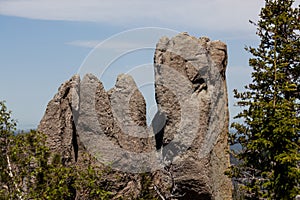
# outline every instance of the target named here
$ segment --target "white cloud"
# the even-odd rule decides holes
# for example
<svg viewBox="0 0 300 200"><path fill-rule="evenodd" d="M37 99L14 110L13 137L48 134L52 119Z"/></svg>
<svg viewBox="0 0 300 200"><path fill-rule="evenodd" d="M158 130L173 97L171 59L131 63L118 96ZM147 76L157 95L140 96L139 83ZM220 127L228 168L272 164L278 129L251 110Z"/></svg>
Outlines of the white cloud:
<svg viewBox="0 0 300 200"><path fill-rule="evenodd" d="M105 41L97 40L74 40L76 41L67 42L66 44L68 45L82 47L89 48L93 48L110 49L119 51L130 50L135 49L142 46L150 47L151 46L147 43L139 43L138 41L134 41L108 40L110 41L103 40ZM155 43L153 43L152 45L154 49L155 47Z"/></svg>
<svg viewBox="0 0 300 200"><path fill-rule="evenodd" d="M103 51L111 50L125 53L129 51L140 49L155 49L157 41L164 36L173 36L179 33L176 30L153 27L142 27L144 28L139 28L127 30L114 35L102 41L100 40L78 40L72 41L65 43L68 45L83 47L90 48L95 48L99 50L105 50Z"/></svg>
<svg viewBox="0 0 300 200"><path fill-rule="evenodd" d="M145 1L139 0L128 0L130 1L118 0L103 1L93 0L0 0L0 14L5 15L22 17L34 19L53 20L87 21L107 23L115 25L120 25L124 24L129 25L147 26L151 25L160 26L181 26L201 30L201 29L221 31L246 31L252 26L248 24L248 19L257 19L258 14L263 4L263 0L192 0L188 1L160 0Z"/></svg>
<svg viewBox="0 0 300 200"><path fill-rule="evenodd" d="M68 45L82 47L90 48L94 48L102 41L94 40L75 40L77 41L73 41L66 43Z"/></svg>

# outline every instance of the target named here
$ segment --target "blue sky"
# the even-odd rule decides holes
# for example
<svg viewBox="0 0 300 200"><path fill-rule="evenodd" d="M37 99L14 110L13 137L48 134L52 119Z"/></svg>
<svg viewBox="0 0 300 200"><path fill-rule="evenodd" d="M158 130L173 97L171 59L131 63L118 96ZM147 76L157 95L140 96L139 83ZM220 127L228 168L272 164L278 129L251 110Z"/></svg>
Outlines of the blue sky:
<svg viewBox="0 0 300 200"><path fill-rule="evenodd" d="M61 83L67 80L74 74L78 73L85 60L96 45L115 35L135 28L152 27L157 27L188 33L197 37L207 36L214 40L221 40L228 45L229 60L227 76L230 105L230 111L232 116L239 110L233 107L232 89L236 88L240 89L250 81L250 69L248 65L249 54L243 50L245 45L256 46L258 42L254 27L248 23L248 19L257 20L263 0L207 0L175 1L170 0L160 1L156 0L148 1L134 0L130 1L114 0L110 1L82 0L0 0L0 68L1 72L0 93L0 100L6 100L8 106L13 112L13 117L18 120L18 128L23 129L36 128L43 115L49 100L53 97ZM112 66L116 73L127 72L134 67L151 63L153 58L155 40L151 40L153 48L146 49L138 52L132 52L120 57ZM115 77L106 76L105 85L108 90L115 81ZM147 98L152 98L151 94L146 94Z"/></svg>

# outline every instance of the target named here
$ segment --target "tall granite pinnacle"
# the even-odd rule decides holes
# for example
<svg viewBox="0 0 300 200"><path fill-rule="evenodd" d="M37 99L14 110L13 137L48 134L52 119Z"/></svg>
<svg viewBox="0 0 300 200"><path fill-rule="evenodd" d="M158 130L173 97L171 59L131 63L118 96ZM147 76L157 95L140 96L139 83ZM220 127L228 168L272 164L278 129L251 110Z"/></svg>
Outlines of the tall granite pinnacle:
<svg viewBox="0 0 300 200"><path fill-rule="evenodd" d="M229 165L228 145L227 140L229 118L226 82L225 74L227 62L227 48L225 44L219 41L211 41L205 37L197 38L190 36L186 33L182 33L170 39L166 37L161 38L156 47L154 58L155 88L155 94L158 110L149 128L146 123L146 103L132 77L125 74L119 75L114 88L106 92L98 78L90 74L85 75L81 81L78 75L74 76L60 87L59 91L49 103L45 114L39 126L38 130L48 135L47 143L52 151L62 154L62 161L70 165L75 162L81 162L81 152L87 152L96 157L100 163L110 163L114 171L124 177L123 183L117 183L114 191L116 198L120 196L126 199L134 199L141 189L139 173L146 171L152 173L153 183L160 193L167 199L214 199L218 200L232 199L231 189L231 180L223 174Z"/></svg>
<svg viewBox="0 0 300 200"><path fill-rule="evenodd" d="M172 164L173 174L178 185L178 194L187 194L181 199L231 199L231 185L230 180L223 174L229 165L229 158L226 152L228 148L227 138L229 117L228 112L227 90L226 86L225 73L227 61L227 49L225 44L219 41L211 41L207 38L203 37L199 39L195 38L184 33L176 36L171 39L165 38L161 38L156 47L154 62L155 64L155 90L158 107L159 112L164 114L167 119L163 130L159 132L162 136L157 136L161 141L159 142L165 159L169 159Z"/></svg>

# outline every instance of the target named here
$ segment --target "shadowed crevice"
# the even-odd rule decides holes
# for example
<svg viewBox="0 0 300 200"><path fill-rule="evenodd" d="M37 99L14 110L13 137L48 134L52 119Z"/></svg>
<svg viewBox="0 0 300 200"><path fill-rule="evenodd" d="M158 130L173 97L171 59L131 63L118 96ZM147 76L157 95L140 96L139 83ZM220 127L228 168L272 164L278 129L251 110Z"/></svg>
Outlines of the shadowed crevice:
<svg viewBox="0 0 300 200"><path fill-rule="evenodd" d="M161 148L163 144L164 132L166 121L166 115L163 113L159 111L158 110L154 117L152 121L152 126L153 132L155 136L156 149L158 150L161 149Z"/></svg>
<svg viewBox="0 0 300 200"><path fill-rule="evenodd" d="M77 162L78 158L78 153L79 147L77 139L77 135L76 126L74 122L74 119L72 119L72 131L73 129L72 138L72 142L75 159L75 162Z"/></svg>

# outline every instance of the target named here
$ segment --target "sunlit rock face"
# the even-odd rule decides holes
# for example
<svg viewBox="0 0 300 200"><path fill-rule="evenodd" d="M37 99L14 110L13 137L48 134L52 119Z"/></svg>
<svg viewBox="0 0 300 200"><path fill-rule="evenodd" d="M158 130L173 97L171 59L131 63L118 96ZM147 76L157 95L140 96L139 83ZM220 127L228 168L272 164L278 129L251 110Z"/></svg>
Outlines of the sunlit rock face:
<svg viewBox="0 0 300 200"><path fill-rule="evenodd" d="M227 49L225 44L219 41L211 41L205 37L199 38L192 37L185 33L182 33L170 39L166 38L161 38L157 45L154 58L155 68L155 90L158 107L159 112L164 114L166 121L163 129L156 133L157 144L156 148L161 150L164 159L166 163L170 163L175 181L178 185L177 194L186 194L179 199L231 199L231 185L230 180L223 174L229 165L227 136L229 119L226 81L225 76L227 61ZM163 173L160 176L161 180L168 180ZM161 183L166 184L165 188L170 184L170 180Z"/></svg>
<svg viewBox="0 0 300 200"><path fill-rule="evenodd" d="M210 41L207 37L197 38L190 36L186 33L182 33L172 38L163 37L157 44L154 57L155 93L158 110L150 126L146 125L146 103L134 80L131 76L124 74L118 76L115 86L107 92L98 78L90 73L81 78L76 75L62 85L56 95L49 103L47 109L38 129L48 136L47 142L51 150L62 155L62 161L68 164L81 161L81 153L87 152L96 157L101 164L109 163L113 170L121 178L122 182L115 182L114 190L115 196L127 199L138 197L141 187L141 177L138 173L150 172L157 195L162 195L167 199L231 199L231 181L223 174L229 165L227 135L229 122L227 92L225 74L227 62L227 49L225 44L219 41ZM107 179L112 180L112 174L108 174Z"/></svg>

